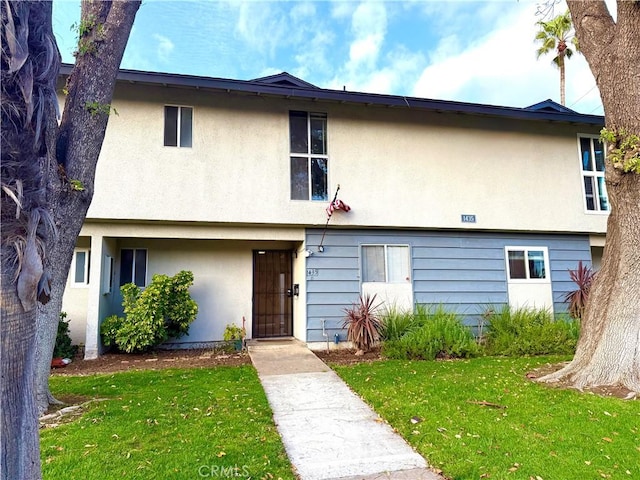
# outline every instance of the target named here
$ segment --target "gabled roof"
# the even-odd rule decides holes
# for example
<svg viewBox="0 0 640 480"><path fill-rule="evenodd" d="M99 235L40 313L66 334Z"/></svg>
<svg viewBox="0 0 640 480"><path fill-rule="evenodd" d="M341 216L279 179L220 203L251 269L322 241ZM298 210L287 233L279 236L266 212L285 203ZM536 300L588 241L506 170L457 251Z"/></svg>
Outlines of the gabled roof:
<svg viewBox="0 0 640 480"><path fill-rule="evenodd" d="M290 75L285 72L277 75L248 81L197 76L121 69L118 74L118 82L160 86L175 88L188 88L246 95L268 96L281 98L364 106L422 110L431 112L464 114L521 120L568 123L597 126L604 126L604 116L581 114L548 100L540 103L547 104L538 109L538 104L524 108L498 106L463 102L428 99L395 95L376 94L319 88ZM60 70L61 75L70 75L73 65L63 64Z"/></svg>
<svg viewBox="0 0 640 480"><path fill-rule="evenodd" d="M543 111L556 112L577 114L577 112L550 99L548 99L525 108L525 109L535 111Z"/></svg>
<svg viewBox="0 0 640 480"><path fill-rule="evenodd" d="M299 78L292 75L287 72L281 72L281 73L269 76L259 78L251 80L252 82L283 86L318 89L319 87L316 86Z"/></svg>

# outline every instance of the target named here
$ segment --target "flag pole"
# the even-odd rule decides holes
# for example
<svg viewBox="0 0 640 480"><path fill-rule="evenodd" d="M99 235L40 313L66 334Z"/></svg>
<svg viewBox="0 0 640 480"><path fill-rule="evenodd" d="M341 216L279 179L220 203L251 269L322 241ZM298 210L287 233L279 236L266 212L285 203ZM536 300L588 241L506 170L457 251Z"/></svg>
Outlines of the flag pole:
<svg viewBox="0 0 640 480"><path fill-rule="evenodd" d="M323 252L324 250L323 244L326 233L330 219L333 213L329 213L323 232L323 233L320 244L319 243L318 250L319 252ZM334 197L330 205L334 203L337 199L338 193L340 189L340 184L338 184L337 187Z"/></svg>

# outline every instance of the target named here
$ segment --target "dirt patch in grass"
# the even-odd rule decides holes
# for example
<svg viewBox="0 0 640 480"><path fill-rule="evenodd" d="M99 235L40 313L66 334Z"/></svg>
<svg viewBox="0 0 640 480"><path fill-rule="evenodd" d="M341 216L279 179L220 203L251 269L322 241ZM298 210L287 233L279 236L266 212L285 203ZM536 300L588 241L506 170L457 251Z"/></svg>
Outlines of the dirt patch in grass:
<svg viewBox="0 0 640 480"><path fill-rule="evenodd" d="M314 354L327 364L342 365L351 365L365 362L368 363L382 360L384 358L381 355L380 348L377 347L361 355L355 355L356 349L338 349L326 351L327 350L314 351Z"/></svg>
<svg viewBox="0 0 640 480"><path fill-rule="evenodd" d="M85 360L81 357L75 358L72 363L64 367L52 369L51 375L87 375L99 373L113 373L134 370L154 370L170 368L202 368L220 366L236 366L250 364L250 357L244 352L235 352L229 353L211 349L197 349L189 350L183 349L181 350L161 350L140 354L107 353L94 360Z"/></svg>
<svg viewBox="0 0 640 480"><path fill-rule="evenodd" d="M632 391L625 387L621 386L604 386L600 387L586 388L582 391L605 397L615 397L623 399L628 399L637 398ZM529 380L535 381L544 376L556 372L565 366L570 362L562 362L564 363L550 364L546 364L527 373L526 376ZM570 389L575 389L572 385L567 382L556 382L554 383L541 383L541 385L545 385L551 388Z"/></svg>

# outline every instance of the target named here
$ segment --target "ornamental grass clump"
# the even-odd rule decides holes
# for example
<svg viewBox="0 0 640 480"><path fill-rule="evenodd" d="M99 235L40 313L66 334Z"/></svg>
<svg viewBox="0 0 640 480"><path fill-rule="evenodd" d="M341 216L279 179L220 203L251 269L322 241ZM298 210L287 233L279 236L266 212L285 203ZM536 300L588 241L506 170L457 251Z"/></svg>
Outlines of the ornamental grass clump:
<svg viewBox="0 0 640 480"><path fill-rule="evenodd" d="M507 304L499 311L489 316L489 322L485 347L487 354L492 355L511 356L557 354L574 354L579 334L579 321L571 318L561 318L556 320L548 310L542 309L527 308L511 309Z"/></svg>
<svg viewBox="0 0 640 480"><path fill-rule="evenodd" d="M385 309L381 316L381 328L380 335L382 341L398 340L409 331L417 326L418 326L412 311L403 310L394 305Z"/></svg>
<svg viewBox="0 0 640 480"><path fill-rule="evenodd" d="M468 358L480 354L480 349L470 329L462 323L460 316L453 312L449 312L442 306L431 309L423 305L418 305L404 334L398 338L389 340L384 343L382 351L387 358L398 359L423 360L433 360L439 358Z"/></svg>
<svg viewBox="0 0 640 480"><path fill-rule="evenodd" d="M581 319L584 313L592 283L595 276L594 270L589 266L583 265L582 261L579 261L576 270L569 270L570 279L579 287L576 290L569 292L565 295L564 300L569 303L568 312L575 319Z"/></svg>
<svg viewBox="0 0 640 480"><path fill-rule="evenodd" d="M375 304L376 295L371 296L367 294L360 297L359 303L355 303L350 307L344 310L345 314L343 328L347 327L347 340L351 342L357 350L355 355L361 355L372 348L375 343L379 341L382 324L377 309L381 306L382 302Z"/></svg>

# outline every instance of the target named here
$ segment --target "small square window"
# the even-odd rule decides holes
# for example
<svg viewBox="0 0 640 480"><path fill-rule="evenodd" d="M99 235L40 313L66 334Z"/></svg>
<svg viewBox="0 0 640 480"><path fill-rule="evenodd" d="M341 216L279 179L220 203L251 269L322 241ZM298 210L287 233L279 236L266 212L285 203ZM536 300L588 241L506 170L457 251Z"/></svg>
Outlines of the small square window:
<svg viewBox="0 0 640 480"><path fill-rule="evenodd" d="M192 107L165 106L164 142L165 146L188 148L192 147L192 133L193 111Z"/></svg>

